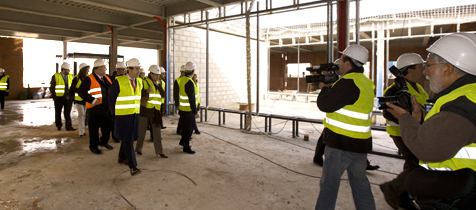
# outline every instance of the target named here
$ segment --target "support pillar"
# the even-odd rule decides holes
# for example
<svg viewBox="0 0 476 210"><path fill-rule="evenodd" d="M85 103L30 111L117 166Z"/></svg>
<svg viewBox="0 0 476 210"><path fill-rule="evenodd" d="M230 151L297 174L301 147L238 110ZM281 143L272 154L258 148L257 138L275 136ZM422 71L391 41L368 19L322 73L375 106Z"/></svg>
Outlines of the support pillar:
<svg viewBox="0 0 476 210"><path fill-rule="evenodd" d="M118 39L117 27L113 26L109 26L109 27L111 31L111 42L110 49L109 68L109 75L112 75L114 72L117 61L118 55L117 57Z"/></svg>

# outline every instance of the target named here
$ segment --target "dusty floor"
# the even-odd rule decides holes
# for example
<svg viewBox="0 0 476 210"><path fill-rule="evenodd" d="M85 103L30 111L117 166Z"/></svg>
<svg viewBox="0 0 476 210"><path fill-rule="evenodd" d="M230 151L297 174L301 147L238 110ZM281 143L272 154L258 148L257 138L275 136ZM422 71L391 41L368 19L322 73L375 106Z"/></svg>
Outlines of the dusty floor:
<svg viewBox="0 0 476 210"><path fill-rule="evenodd" d="M95 155L89 151L89 137L79 138L77 131L57 131L53 124L54 118L53 102L49 99L28 101L7 101L5 110L0 111L0 209L134 209L254 209L314 209L319 190L319 182L322 168L312 163L315 145L323 126L319 124L300 123L300 137L292 138L291 123L283 120L273 120L273 132L267 135L249 134L239 131L239 117L235 114L226 114L226 125L217 126L218 118L215 112L208 112L209 121L198 124L202 134L193 136L192 144L196 154L192 155L183 153L178 144L180 136L175 134L177 116L168 116L163 120L167 129L162 130L163 143L168 159L159 158L154 155L153 144L147 137L142 156L137 156L139 166L144 172L131 178L127 166L117 162L119 143L110 143L115 149L110 151L103 149L104 155ZM370 161L381 166L380 170L367 172L378 209L392 209L386 204L378 184L393 179L402 168L403 160L370 154ZM261 102L260 112L268 112L316 118L325 116L316 109L315 103L305 103L267 100ZM350 187L345 173L342 180L336 209L354 209ZM396 149L386 132L374 131L374 150L395 155ZM264 131L264 118L256 117L253 121L253 131ZM75 108L73 108L73 126L77 128ZM311 141L303 141L303 134L309 134Z"/></svg>

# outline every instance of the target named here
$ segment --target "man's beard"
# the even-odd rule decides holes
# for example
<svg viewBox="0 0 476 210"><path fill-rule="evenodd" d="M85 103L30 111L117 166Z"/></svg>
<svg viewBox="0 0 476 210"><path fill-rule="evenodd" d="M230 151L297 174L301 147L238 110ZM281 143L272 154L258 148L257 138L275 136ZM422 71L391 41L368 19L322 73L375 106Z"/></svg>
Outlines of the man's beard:
<svg viewBox="0 0 476 210"><path fill-rule="evenodd" d="M430 82L430 87L431 91L435 93L438 93L444 90L443 85L439 78L440 78L440 74L441 70L439 69L435 74L433 77L434 77L434 79L430 79L427 75L426 77Z"/></svg>

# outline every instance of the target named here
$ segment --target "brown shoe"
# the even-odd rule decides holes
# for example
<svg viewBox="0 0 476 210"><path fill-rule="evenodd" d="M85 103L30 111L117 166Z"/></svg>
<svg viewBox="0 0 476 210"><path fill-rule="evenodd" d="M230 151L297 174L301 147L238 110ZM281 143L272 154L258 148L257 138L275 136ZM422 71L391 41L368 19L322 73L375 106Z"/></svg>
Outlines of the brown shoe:
<svg viewBox="0 0 476 210"><path fill-rule="evenodd" d="M134 168L130 168L131 177L132 176L136 175L142 172L141 171L141 170L136 167L132 167Z"/></svg>
<svg viewBox="0 0 476 210"><path fill-rule="evenodd" d="M128 160L126 159L118 159L118 163L128 165Z"/></svg>

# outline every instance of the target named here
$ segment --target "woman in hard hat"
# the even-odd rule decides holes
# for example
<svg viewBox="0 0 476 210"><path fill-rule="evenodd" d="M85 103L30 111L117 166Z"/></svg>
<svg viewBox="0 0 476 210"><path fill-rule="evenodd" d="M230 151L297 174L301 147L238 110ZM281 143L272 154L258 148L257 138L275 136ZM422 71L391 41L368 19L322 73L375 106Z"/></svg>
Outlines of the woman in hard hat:
<svg viewBox="0 0 476 210"><path fill-rule="evenodd" d="M70 99L74 99L74 103L78 112L78 116L79 136L83 138L86 134L85 133L86 109L87 110L85 102L78 94L78 90L81 84L83 79L88 76L90 68L90 66L89 65L85 63L81 63L79 66L80 71L79 72L73 79L71 86L70 95Z"/></svg>
<svg viewBox="0 0 476 210"><path fill-rule="evenodd" d="M9 76L7 75L5 75L5 70L2 68L0 68L0 98L1 108L3 111L4 107L4 103L5 99L4 98L9 95Z"/></svg>
<svg viewBox="0 0 476 210"><path fill-rule="evenodd" d="M162 119L161 114L161 109L162 99L165 93L160 82L160 75L162 70L163 72L163 67L159 67L156 65L151 65L149 69L149 73L147 77L143 80L143 86L141 100L139 122L139 132L135 151L136 151L138 155L142 155L142 149L145 136L148 125L150 122L151 128L152 141L154 142L154 146L156 154L163 158L169 158L164 154L161 139L161 123Z"/></svg>

